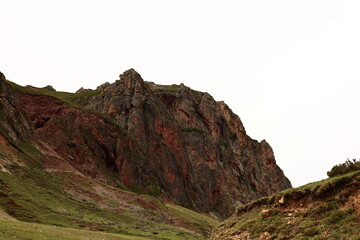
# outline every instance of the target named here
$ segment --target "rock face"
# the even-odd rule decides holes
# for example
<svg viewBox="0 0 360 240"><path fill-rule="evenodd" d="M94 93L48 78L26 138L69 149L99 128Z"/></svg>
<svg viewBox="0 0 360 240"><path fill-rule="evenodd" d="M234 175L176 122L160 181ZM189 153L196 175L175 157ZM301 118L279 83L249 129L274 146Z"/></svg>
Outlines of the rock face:
<svg viewBox="0 0 360 240"><path fill-rule="evenodd" d="M11 143L15 144L26 141L32 140L33 131L33 127L26 114L22 109L22 103L12 86L7 82L4 75L0 71L0 134L7 138Z"/></svg>
<svg viewBox="0 0 360 240"><path fill-rule="evenodd" d="M83 174L99 179L119 179L123 184L131 189L141 189L146 193L157 195L181 205L202 212L216 211L225 217L233 214L236 206L292 186L276 163L272 149L266 141L259 142L250 138L247 134L241 121L224 102L216 102L209 94L195 91L183 85L162 86L144 81L135 70L131 69L120 75L120 79L112 84L107 83L100 86L97 90L80 92L65 101L55 95L38 94L29 94L33 89L23 91L15 90L3 77L0 81L0 108L2 114L0 120L1 132L14 142L33 142L43 153L47 153L48 157L45 161L51 161L56 158L69 163Z"/></svg>
<svg viewBox="0 0 360 240"><path fill-rule="evenodd" d="M112 117L120 127L126 130L128 134L134 138L145 158L140 158L132 162L128 161L126 168L120 166L123 164L118 162L118 173L122 182L128 186L135 184L156 183L169 198L186 207L205 212L212 210L216 210L224 216L228 216L233 213L237 205L291 187L290 183L276 163L272 149L266 141L258 142L247 136L243 125L241 121L224 102L217 102L208 94L195 91L183 85L161 86L145 82L135 70L131 69L122 74L116 83L106 86L101 93L81 101L86 108L99 111Z"/></svg>

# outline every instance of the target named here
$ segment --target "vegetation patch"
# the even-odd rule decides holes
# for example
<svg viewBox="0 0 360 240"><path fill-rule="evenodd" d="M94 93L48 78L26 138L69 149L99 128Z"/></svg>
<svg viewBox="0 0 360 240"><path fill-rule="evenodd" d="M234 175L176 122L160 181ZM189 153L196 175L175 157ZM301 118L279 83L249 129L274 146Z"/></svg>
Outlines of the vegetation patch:
<svg viewBox="0 0 360 240"><path fill-rule="evenodd" d="M312 237L319 234L321 231L318 227L314 226L315 227L310 227L304 230L304 236Z"/></svg>
<svg viewBox="0 0 360 240"><path fill-rule="evenodd" d="M162 193L162 191L159 187L156 180L149 180L148 182L143 185L133 185L131 188L132 191L139 194L147 194L155 197L159 197Z"/></svg>
<svg viewBox="0 0 360 240"><path fill-rule="evenodd" d="M135 237L137 236L130 236L119 234L115 234L85 230L69 228L59 227L47 225L10 220L0 220L0 239L15 239L48 240L86 240L91 239L114 240L144 240L149 238Z"/></svg>
<svg viewBox="0 0 360 240"><path fill-rule="evenodd" d="M351 160L347 159L348 160L344 163L336 165L329 171L327 173L328 177L332 177L345 174L351 172L355 171L360 170L360 161L359 161L355 159Z"/></svg>
<svg viewBox="0 0 360 240"><path fill-rule="evenodd" d="M169 213L173 216L180 221L180 225L186 228L194 229L195 230L205 236L211 235L210 234L213 228L219 224L219 222L208 216L204 218L204 214L201 214L180 206L171 204L166 204L166 207Z"/></svg>

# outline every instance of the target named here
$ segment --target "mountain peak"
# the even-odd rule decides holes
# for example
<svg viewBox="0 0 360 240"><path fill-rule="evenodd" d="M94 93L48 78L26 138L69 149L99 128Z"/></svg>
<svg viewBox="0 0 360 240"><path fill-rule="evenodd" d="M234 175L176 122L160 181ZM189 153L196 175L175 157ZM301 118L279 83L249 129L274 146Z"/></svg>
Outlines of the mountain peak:
<svg viewBox="0 0 360 240"><path fill-rule="evenodd" d="M132 68L128 70L119 75L120 79L120 82L124 84L127 88L131 88L131 89L135 87L136 85L136 83L140 83L142 86L144 83L144 82L140 74L137 72Z"/></svg>

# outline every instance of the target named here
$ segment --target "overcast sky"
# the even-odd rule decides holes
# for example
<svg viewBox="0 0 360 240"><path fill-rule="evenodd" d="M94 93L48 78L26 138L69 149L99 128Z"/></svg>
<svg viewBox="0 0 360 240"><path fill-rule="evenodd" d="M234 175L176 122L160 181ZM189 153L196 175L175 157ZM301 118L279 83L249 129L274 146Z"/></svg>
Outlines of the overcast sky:
<svg viewBox="0 0 360 240"><path fill-rule="evenodd" d="M58 90L74 92L81 87L93 88L105 82L112 82L117 79L119 74L130 68L135 68L145 80L161 84L184 84L194 89L210 93L217 101L224 100L242 120L249 136L258 140L266 139L273 148L278 163L292 183L297 186L326 178L326 172L335 164L343 162L348 158L360 158L360 1L332 0L270 1L220 1L122 0L83 0L42 0L0 0L0 69L8 79L21 85L32 85L40 87L51 85Z"/></svg>

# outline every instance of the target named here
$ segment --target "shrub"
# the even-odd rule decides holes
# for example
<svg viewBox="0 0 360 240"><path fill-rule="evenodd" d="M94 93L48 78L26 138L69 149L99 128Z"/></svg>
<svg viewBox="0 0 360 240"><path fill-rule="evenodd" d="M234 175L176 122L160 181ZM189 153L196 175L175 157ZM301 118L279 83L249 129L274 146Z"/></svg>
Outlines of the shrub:
<svg viewBox="0 0 360 240"><path fill-rule="evenodd" d="M336 165L329 171L327 173L328 176L331 177L344 174L350 172L360 170L360 161L358 161L355 159L351 160L347 159L348 160L344 163Z"/></svg>

